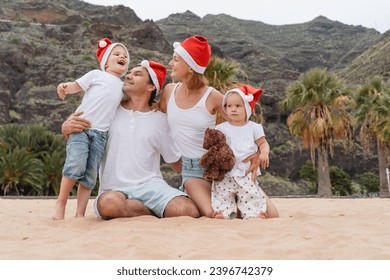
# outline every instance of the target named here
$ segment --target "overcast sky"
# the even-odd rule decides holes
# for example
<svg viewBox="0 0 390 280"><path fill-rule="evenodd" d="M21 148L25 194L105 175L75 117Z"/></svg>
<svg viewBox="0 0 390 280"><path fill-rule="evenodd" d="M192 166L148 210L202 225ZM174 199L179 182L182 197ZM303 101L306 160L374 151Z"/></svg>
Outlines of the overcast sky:
<svg viewBox="0 0 390 280"><path fill-rule="evenodd" d="M383 33L390 29L390 0L109 0L83 0L86 2L99 5L117 5L121 4L132 8L135 12L142 20L151 19L155 21L167 17L171 14L176 13L181 13L189 10L202 17L209 13L214 15L224 13L240 19L247 19L259 21L269 24L276 25L303 23L311 20L320 15L324 16L332 20L339 21L346 24L355 25L361 25L369 28L373 28Z"/></svg>

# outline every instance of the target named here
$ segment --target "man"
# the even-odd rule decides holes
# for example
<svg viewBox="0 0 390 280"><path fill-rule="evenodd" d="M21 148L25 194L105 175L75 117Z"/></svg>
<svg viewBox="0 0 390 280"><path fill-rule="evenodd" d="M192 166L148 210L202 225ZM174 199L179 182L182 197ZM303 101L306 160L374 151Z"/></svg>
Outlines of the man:
<svg viewBox="0 0 390 280"><path fill-rule="evenodd" d="M140 65L133 67L126 76L123 87L123 93L128 97L118 108L114 119L111 124L109 132L105 154L100 169L100 181L99 194L95 202L95 213L104 219L109 219L123 217L132 217L144 215L155 215L159 217L167 217L184 216L199 217L199 213L195 203L182 192L169 186L163 179L160 170L160 154L164 158L165 162L170 163L172 168L176 171L181 171L181 156L174 144L165 114L152 109L152 101L162 88L166 75L166 67L153 61L143 61ZM81 118L77 115L73 115L62 125L62 130L65 135L88 128L90 124L87 120Z"/></svg>

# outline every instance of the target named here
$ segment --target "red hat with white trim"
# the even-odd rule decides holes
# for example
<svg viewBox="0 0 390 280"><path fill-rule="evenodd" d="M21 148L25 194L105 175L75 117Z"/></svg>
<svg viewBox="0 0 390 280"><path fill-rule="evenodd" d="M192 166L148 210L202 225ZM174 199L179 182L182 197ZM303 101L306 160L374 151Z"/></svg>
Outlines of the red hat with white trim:
<svg viewBox="0 0 390 280"><path fill-rule="evenodd" d="M154 85L156 86L156 94L159 94L162 89L164 83L166 78L166 67L163 65L153 61L143 60L140 65L145 68L148 72Z"/></svg>
<svg viewBox="0 0 390 280"><path fill-rule="evenodd" d="M227 97L231 94L235 92L239 94L244 101L247 119L248 121L250 116L254 109L256 103L263 92L263 90L254 88L249 85L243 85L241 86L227 91L223 98L222 105L223 110L226 112L226 110L225 106L227 102Z"/></svg>
<svg viewBox="0 0 390 280"><path fill-rule="evenodd" d="M182 43L176 42L173 44L174 50L177 54L181 56L188 65L196 72L200 74L204 73L207 67L211 57L211 48L206 38L202 36L193 36L184 40Z"/></svg>
<svg viewBox="0 0 390 280"><path fill-rule="evenodd" d="M110 54L114 47L118 45L122 46L126 51L128 59L130 60L130 57L127 49L123 44L119 43L113 43L107 38L103 38L98 41L98 46L96 52L96 56L98 60L100 63L100 69L105 72L105 65ZM124 73L120 76L124 76L127 72L128 68Z"/></svg>

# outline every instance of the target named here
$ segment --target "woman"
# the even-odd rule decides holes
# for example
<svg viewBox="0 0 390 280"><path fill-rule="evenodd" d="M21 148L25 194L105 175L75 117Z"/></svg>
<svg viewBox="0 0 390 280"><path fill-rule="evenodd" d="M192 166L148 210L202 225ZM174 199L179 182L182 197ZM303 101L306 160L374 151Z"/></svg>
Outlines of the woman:
<svg viewBox="0 0 390 280"><path fill-rule="evenodd" d="M182 155L182 188L191 198L197 205L201 216L213 217L213 210L211 204L211 182L203 179L203 170L199 165L199 160L206 151L203 147L203 143L204 133L207 128L215 128L217 111L225 117L226 115L222 109L222 105L223 95L217 90L208 86L208 82L204 75L203 75L207 67L211 57L211 48L206 38L202 36L192 36L180 43L174 43L174 52L173 57L169 64L172 69L171 79L181 81L178 83L171 83L166 85L161 95L159 105L161 110L167 114L173 137ZM259 162L252 157L253 163L248 173L258 168Z"/></svg>

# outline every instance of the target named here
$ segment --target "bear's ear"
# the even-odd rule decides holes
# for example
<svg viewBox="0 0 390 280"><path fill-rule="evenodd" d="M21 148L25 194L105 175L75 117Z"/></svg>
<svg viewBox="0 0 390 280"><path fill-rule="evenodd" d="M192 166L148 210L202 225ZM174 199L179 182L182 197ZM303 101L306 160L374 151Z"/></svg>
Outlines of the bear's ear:
<svg viewBox="0 0 390 280"><path fill-rule="evenodd" d="M208 129L206 129L203 142L203 148L207 150L210 148L210 130Z"/></svg>
<svg viewBox="0 0 390 280"><path fill-rule="evenodd" d="M218 134L217 135L219 140L220 138L220 141L224 141L225 140L225 136L221 131L217 130Z"/></svg>
<svg viewBox="0 0 390 280"><path fill-rule="evenodd" d="M205 132L204 140L205 139L209 139L211 135L211 131L210 128L207 128Z"/></svg>

